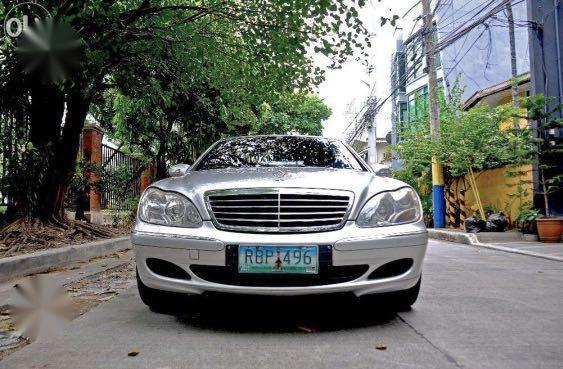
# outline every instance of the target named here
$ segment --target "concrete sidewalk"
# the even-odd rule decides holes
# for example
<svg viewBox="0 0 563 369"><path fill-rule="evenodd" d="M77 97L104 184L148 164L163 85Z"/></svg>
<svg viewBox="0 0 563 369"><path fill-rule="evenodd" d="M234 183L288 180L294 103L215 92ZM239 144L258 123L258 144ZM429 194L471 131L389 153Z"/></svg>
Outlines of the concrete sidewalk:
<svg viewBox="0 0 563 369"><path fill-rule="evenodd" d="M93 258L108 255L118 251L122 251L131 248L130 237L119 237L117 238L104 239L83 244L63 246L31 253L14 256L0 259L0 282L1 282L33 274L46 272L52 269L66 266L74 262L81 261L86 261Z"/></svg>
<svg viewBox="0 0 563 369"><path fill-rule="evenodd" d="M522 234L516 231L502 232L466 233L457 229L429 229L429 238L434 239L460 243L502 251L525 255L563 262L563 243L544 243L535 241L526 241L522 238Z"/></svg>

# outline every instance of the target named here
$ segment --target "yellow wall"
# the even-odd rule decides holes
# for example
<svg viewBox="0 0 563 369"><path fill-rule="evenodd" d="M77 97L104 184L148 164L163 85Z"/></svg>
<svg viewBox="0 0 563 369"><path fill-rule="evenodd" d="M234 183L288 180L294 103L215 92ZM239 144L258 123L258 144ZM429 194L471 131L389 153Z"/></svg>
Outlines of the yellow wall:
<svg viewBox="0 0 563 369"><path fill-rule="evenodd" d="M509 120L502 123L501 124L499 129L504 130L508 128L512 128L514 125L513 119L509 119ZM502 105L507 104L512 102L512 95L508 95L503 97L500 101L498 105ZM519 123L520 127L520 128L524 128L528 126L528 121L524 118L521 118ZM525 117L527 114L526 110L523 108L520 109L521 114L519 114L523 117ZM521 92L520 96L521 98L525 98L526 96L525 92Z"/></svg>
<svg viewBox="0 0 563 369"><path fill-rule="evenodd" d="M477 187L484 207L491 204L495 209L505 213L511 222L515 219L516 213L520 205L524 202L533 200L532 168L531 164L519 167L505 167L479 172L475 172ZM467 176L465 179L466 193L466 212L468 217L473 216L477 208L474 193L470 185L471 182ZM526 182L521 184L527 191L529 195L516 198L509 196L517 192L517 186L521 181ZM464 181L460 180L457 184L454 184L454 192L459 195L459 191L464 189ZM508 176L507 173L519 173L519 175L512 177Z"/></svg>
<svg viewBox="0 0 563 369"><path fill-rule="evenodd" d="M491 205L497 210L504 212L512 223L515 219L518 208L523 202L533 202L533 170L531 164L519 167L505 167L479 172L475 172L477 186L483 206ZM452 187L457 196L460 190L464 189L464 181L466 188L466 213L468 217L473 216L478 209L473 190L471 189L469 177L466 176L465 181L460 180ZM517 192L517 185L520 184L528 192L527 196L516 198L510 196ZM498 105L510 103L512 99L510 91L506 91ZM509 120L501 125L500 129L502 130L513 127L513 121ZM520 119L520 125L523 129L529 123L524 119ZM509 176L511 172L520 174L516 176ZM525 97L525 93L523 90L520 97ZM524 108L521 115L526 116Z"/></svg>

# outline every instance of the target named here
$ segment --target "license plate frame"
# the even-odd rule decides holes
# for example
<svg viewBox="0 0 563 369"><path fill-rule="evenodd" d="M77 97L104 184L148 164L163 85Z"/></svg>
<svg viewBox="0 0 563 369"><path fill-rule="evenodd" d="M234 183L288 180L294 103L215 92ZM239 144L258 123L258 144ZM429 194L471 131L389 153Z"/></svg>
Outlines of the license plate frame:
<svg viewBox="0 0 563 369"><path fill-rule="evenodd" d="M238 245L237 266L237 270L239 274L289 275L318 275L320 266L319 245ZM310 263L305 262L310 259ZM295 264L296 258L298 262Z"/></svg>

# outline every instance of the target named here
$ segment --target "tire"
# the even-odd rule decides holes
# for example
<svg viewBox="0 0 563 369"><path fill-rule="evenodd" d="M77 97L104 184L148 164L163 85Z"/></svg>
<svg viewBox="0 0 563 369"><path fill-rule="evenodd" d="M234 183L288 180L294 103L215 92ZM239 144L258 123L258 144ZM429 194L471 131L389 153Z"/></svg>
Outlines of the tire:
<svg viewBox="0 0 563 369"><path fill-rule="evenodd" d="M178 293L154 289L147 286L140 279L138 271L136 271L137 284L140 297L143 303L149 307L151 311L159 313L174 313L180 311L183 306L185 306L186 300L185 295Z"/></svg>
<svg viewBox="0 0 563 369"><path fill-rule="evenodd" d="M366 302L366 303L375 308L379 309L396 311L400 312L405 311L409 311L417 300L419 294L421 283L421 276L416 285L410 288L405 290L379 294L368 295L363 298Z"/></svg>
<svg viewBox="0 0 563 369"><path fill-rule="evenodd" d="M421 284L421 276L416 285L406 290L399 291L390 293L388 297L390 303L393 308L398 311L409 311L412 305L414 305L418 298L420 290Z"/></svg>

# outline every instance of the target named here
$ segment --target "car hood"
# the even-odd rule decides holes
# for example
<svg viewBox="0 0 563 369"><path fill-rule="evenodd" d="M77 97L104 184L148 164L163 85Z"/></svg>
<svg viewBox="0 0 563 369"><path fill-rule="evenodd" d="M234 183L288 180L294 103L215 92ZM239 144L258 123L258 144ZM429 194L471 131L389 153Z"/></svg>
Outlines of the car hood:
<svg viewBox="0 0 563 369"><path fill-rule="evenodd" d="M354 201L350 215L350 219L355 219L355 215L369 198L380 192L392 190L407 186L405 183L389 178L378 177L374 173L349 170L318 168L233 168L217 170L191 171L181 177L164 179L151 185L151 187L157 187L163 190L179 192L189 198L198 208L204 219L210 219L205 204L205 192L213 190L261 188L286 188L342 190L352 192Z"/></svg>

